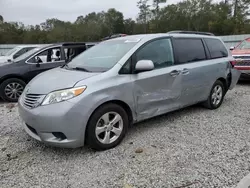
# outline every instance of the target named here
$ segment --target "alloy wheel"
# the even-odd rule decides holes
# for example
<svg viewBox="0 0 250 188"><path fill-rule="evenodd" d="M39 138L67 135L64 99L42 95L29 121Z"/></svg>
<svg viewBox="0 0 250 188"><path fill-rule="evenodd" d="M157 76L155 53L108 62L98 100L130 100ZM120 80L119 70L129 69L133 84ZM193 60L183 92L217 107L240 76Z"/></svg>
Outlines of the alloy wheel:
<svg viewBox="0 0 250 188"><path fill-rule="evenodd" d="M96 125L96 127L95 131L96 137L102 144L110 144L116 141L120 136L123 130L123 121L121 116L116 112L108 112L101 116Z"/></svg>
<svg viewBox="0 0 250 188"><path fill-rule="evenodd" d="M5 88L4 91L6 96L11 99L15 99L14 100L19 98L22 93L24 89L24 87L20 84L16 82L11 82L13 83L9 83Z"/></svg>

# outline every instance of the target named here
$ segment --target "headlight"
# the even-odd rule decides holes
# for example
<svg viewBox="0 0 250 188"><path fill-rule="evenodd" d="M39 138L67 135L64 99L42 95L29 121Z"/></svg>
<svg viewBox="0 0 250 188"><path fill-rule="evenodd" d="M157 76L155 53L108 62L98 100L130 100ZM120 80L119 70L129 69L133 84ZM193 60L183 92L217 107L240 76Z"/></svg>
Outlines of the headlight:
<svg viewBox="0 0 250 188"><path fill-rule="evenodd" d="M87 87L85 86L81 86L83 87L80 87L68 89L56 91L50 93L46 96L41 105L46 105L60 102L68 100L79 95L83 93Z"/></svg>

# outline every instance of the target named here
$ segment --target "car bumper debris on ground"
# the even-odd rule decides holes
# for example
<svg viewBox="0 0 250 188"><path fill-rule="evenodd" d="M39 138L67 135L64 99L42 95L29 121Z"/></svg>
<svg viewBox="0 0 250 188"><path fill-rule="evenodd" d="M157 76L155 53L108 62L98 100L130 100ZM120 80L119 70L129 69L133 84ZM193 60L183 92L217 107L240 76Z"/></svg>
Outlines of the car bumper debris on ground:
<svg viewBox="0 0 250 188"><path fill-rule="evenodd" d="M0 110L0 187L8 188L33 187L53 187L70 188L79 187L83 188L92 187L114 188L121 187L148 187L152 188L169 187L236 187L240 180L250 172L250 129L249 125L250 117L250 84L240 84L233 90L228 92L222 105L219 109L213 111L205 109L199 106L194 106L140 123L132 127L124 140L120 145L113 149L101 152L96 152L87 148L69 149L64 149L49 147L35 140L26 134L21 125L16 106L7 106L2 102Z"/></svg>

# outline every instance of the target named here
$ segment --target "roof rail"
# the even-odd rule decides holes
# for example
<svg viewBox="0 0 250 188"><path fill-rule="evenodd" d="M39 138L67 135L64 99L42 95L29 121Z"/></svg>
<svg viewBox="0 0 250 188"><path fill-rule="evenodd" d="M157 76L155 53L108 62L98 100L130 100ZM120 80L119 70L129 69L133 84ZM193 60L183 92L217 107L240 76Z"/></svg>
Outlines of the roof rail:
<svg viewBox="0 0 250 188"><path fill-rule="evenodd" d="M206 32L194 31L186 31L178 30L180 31L176 30L178 31L170 31L166 33L171 34L193 34L202 35L215 36L213 33Z"/></svg>
<svg viewBox="0 0 250 188"><path fill-rule="evenodd" d="M109 36L108 36L100 40L102 40L102 41L111 39L121 37L127 36L127 34L114 34Z"/></svg>

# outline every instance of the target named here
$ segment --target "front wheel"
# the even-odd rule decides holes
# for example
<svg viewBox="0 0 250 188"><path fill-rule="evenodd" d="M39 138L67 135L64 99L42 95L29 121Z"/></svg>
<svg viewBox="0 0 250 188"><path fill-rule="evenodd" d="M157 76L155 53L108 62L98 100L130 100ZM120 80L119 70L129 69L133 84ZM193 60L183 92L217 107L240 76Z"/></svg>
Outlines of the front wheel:
<svg viewBox="0 0 250 188"><path fill-rule="evenodd" d="M1 98L5 101L12 102L17 102L24 89L26 85L27 84L23 81L19 79L15 78L11 78L6 80L0 85L0 94Z"/></svg>
<svg viewBox="0 0 250 188"><path fill-rule="evenodd" d="M99 150L105 150L110 149L118 145L123 139L124 138L128 128L129 123L128 116L125 110L120 106L119 105L110 103L102 106L96 110L92 116L91 116L87 126L86 135L86 139L87 145L89 145L92 149Z"/></svg>
<svg viewBox="0 0 250 188"><path fill-rule="evenodd" d="M208 108L209 109L216 109L220 107L224 99L225 93L225 89L223 83L219 80L217 80L212 87L211 92L210 90L210 94L207 100L206 102L205 100L204 106Z"/></svg>

